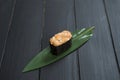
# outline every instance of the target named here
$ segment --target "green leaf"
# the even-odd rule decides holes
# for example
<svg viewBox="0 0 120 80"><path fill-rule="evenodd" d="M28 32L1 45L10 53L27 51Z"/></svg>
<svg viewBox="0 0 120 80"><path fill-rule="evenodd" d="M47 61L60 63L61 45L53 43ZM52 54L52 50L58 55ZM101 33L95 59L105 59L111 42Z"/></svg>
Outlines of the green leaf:
<svg viewBox="0 0 120 80"><path fill-rule="evenodd" d="M72 46L67 50L59 55L56 56L51 53L50 51L50 47L48 47L43 50L28 63L24 69L23 72L26 72L40 68L41 68L57 61L68 55L80 47L90 39L90 38L93 34L94 25L93 27L85 28L84 28L80 30L75 31L77 32L72 33L73 37L72 38Z"/></svg>

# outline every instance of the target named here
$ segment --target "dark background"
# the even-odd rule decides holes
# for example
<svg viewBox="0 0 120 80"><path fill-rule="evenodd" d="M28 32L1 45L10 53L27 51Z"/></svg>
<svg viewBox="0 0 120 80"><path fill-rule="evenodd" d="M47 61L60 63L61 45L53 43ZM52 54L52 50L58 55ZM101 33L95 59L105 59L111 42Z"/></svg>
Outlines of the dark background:
<svg viewBox="0 0 120 80"><path fill-rule="evenodd" d="M0 80L120 80L120 0L0 0ZM47 46L48 46L48 41L51 36L56 33L65 29L67 29L71 31L72 32L78 29L80 29L84 27L89 27L94 25L95 27L94 36L82 47L73 53L61 60L55 63L38 70L27 73L22 73L22 71L25 65L39 52Z"/></svg>

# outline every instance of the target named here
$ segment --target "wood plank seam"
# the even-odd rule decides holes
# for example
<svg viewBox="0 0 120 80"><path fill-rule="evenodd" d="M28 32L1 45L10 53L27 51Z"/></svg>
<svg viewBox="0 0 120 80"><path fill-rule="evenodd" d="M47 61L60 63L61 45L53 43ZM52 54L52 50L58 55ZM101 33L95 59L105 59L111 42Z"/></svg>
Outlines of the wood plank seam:
<svg viewBox="0 0 120 80"><path fill-rule="evenodd" d="M13 3L12 9L11 12L10 20L8 26L8 28L5 40L3 48L2 54L0 62L0 69L1 71L1 67L4 56L5 52L6 45L8 37L10 31L13 18L15 6L16 6L16 0L14 0Z"/></svg>
<svg viewBox="0 0 120 80"><path fill-rule="evenodd" d="M79 53L78 55L79 51L78 50L76 51L77 55L76 53L77 58L76 56L77 61L76 59L77 63L78 72L79 78L78 76L79 80L81 80L80 71L80 66L79 57ZM73 0L74 2L73 1L74 5L74 9L73 7L74 11L74 15L75 25L75 31L77 28L77 23L76 10L76 5L75 7L76 3L76 0Z"/></svg>
<svg viewBox="0 0 120 80"><path fill-rule="evenodd" d="M43 49L43 42L42 44L43 38L43 34L45 23L45 15L46 9L45 11L46 7L45 8L46 4L46 0L42 0L42 7L43 5L42 12L43 10L42 15L42 24L41 28L42 26L41 33L41 49ZM39 68L39 80L40 80L40 78L41 70Z"/></svg>
<svg viewBox="0 0 120 80"><path fill-rule="evenodd" d="M117 57L117 53L115 48L115 44L113 38L113 36L111 28L111 24L110 23L108 14L106 4L105 0L103 0L103 3L105 10L106 17L108 24L109 27L108 28L110 33L111 41L114 53L117 66L119 73L120 74L119 62Z"/></svg>
<svg viewBox="0 0 120 80"><path fill-rule="evenodd" d="M80 68L80 64L79 55L78 51L79 52L77 49L77 56L76 54L77 58L76 57L77 61L76 59L77 63L78 71L79 76L79 80L81 80Z"/></svg>

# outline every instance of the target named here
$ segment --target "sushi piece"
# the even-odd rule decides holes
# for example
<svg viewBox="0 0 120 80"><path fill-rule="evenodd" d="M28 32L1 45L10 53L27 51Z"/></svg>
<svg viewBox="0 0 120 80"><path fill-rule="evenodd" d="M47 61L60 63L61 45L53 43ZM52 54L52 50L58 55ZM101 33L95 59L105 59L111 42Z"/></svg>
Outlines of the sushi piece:
<svg viewBox="0 0 120 80"><path fill-rule="evenodd" d="M65 30L61 32L56 34L51 38L50 39L50 45L51 51L54 55L58 55L63 52L70 48L72 43L71 42L72 35L70 31Z"/></svg>

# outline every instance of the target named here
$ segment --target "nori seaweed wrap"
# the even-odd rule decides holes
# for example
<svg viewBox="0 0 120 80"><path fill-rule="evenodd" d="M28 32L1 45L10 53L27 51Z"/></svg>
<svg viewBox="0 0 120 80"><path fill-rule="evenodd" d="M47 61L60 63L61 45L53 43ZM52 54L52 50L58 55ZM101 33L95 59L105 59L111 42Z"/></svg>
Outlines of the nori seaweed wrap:
<svg viewBox="0 0 120 80"><path fill-rule="evenodd" d="M50 45L50 46L52 54L57 55L58 55L70 48L72 43L71 42L72 34L68 31L64 30L66 31L63 31L54 35L51 39L50 37L50 43L49 41Z"/></svg>

